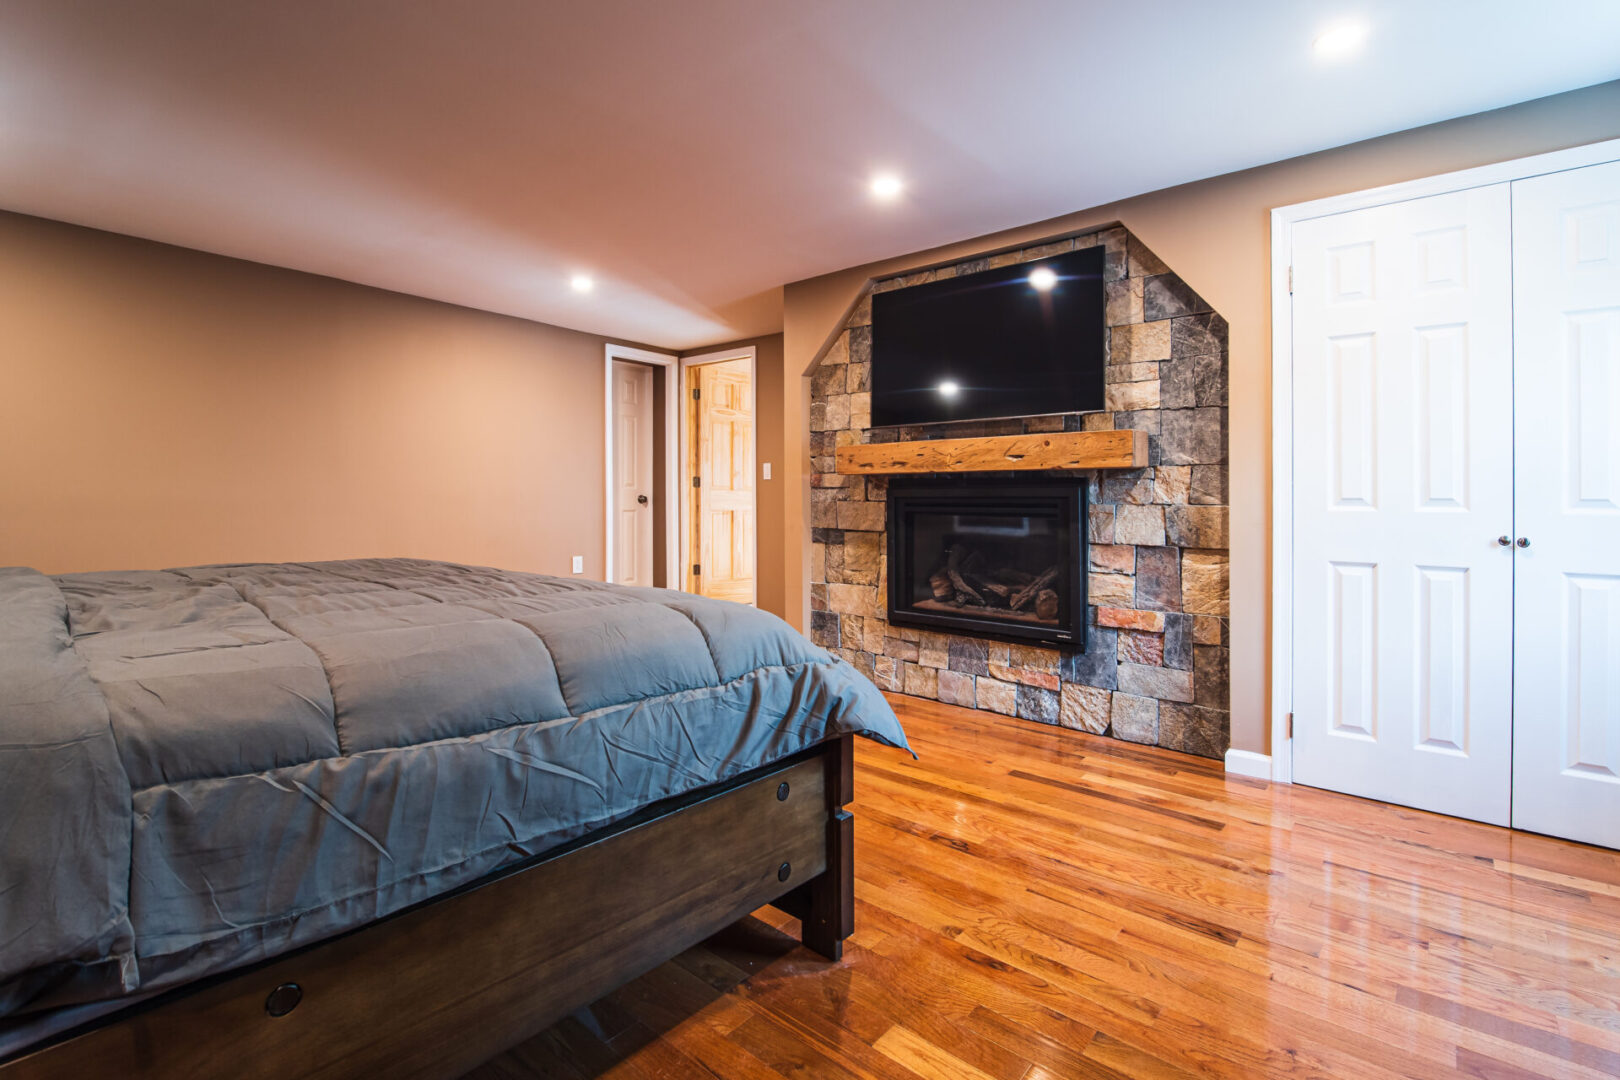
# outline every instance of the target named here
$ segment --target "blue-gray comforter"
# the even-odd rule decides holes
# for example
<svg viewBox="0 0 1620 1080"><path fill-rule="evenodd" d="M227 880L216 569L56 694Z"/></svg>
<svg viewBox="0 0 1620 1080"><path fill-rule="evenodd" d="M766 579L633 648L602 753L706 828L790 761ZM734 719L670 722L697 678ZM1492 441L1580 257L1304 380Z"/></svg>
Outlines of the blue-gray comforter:
<svg viewBox="0 0 1620 1080"><path fill-rule="evenodd" d="M0 569L0 1015L149 991L270 957L398 910L614 821L656 800L724 780L839 734L854 732L903 748L906 739L886 701L863 676L763 611L684 594L417 560L358 560L49 576L25 569Z"/></svg>

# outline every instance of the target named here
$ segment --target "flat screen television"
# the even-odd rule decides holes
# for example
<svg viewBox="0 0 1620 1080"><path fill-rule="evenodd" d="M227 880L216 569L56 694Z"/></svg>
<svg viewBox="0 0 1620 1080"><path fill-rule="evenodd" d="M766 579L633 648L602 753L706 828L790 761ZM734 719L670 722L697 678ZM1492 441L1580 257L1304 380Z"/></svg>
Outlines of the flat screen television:
<svg viewBox="0 0 1620 1080"><path fill-rule="evenodd" d="M1092 248L876 294L872 302L871 417L874 427L1101 410L1104 404L1105 327L1104 320L1103 247Z"/></svg>

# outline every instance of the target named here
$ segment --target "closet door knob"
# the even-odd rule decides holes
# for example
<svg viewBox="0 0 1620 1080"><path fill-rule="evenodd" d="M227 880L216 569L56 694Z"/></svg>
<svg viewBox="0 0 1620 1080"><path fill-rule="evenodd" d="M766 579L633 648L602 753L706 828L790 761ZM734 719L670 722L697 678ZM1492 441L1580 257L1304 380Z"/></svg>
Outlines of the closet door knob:
<svg viewBox="0 0 1620 1080"><path fill-rule="evenodd" d="M1522 549L1530 546L1529 538L1520 536L1516 541L1517 546Z"/></svg>
<svg viewBox="0 0 1620 1080"><path fill-rule="evenodd" d="M1496 542L1499 546L1506 547L1510 546L1512 542L1511 538L1507 535L1502 535L1497 538Z"/></svg>

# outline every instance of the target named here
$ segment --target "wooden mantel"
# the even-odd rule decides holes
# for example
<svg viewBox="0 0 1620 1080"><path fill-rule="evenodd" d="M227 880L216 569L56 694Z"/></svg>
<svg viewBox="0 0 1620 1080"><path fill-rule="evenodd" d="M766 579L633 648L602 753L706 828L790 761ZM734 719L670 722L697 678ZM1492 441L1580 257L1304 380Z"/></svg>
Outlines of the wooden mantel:
<svg viewBox="0 0 1620 1080"><path fill-rule="evenodd" d="M886 474L1068 469L1075 470L1136 468L1149 465L1148 435L1140 431L1063 432L1006 436L929 440L844 446L835 450L838 474Z"/></svg>

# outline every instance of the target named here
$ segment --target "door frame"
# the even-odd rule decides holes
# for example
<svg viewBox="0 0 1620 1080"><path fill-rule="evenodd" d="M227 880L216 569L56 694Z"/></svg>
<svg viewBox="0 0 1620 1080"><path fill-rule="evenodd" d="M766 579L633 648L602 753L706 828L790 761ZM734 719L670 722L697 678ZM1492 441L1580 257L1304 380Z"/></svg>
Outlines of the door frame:
<svg viewBox="0 0 1620 1080"><path fill-rule="evenodd" d="M680 588L685 589L688 579L687 570L692 565L691 536L687 494L691 483L691 473L687 467L688 411L685 407L688 372L691 367L737 360L746 360L749 372L748 410L752 420L754 444L753 481L755 568L753 604L758 604L759 541L758 488L760 481L759 441L760 437L757 408L757 347L749 345L681 357L679 363L679 388L676 394L683 407L679 409L679 447L682 496L679 500L679 544L674 546L679 553Z"/></svg>
<svg viewBox="0 0 1620 1080"><path fill-rule="evenodd" d="M669 542L673 532L679 529L680 480L681 468L675 464L678 450L679 388L671 388L671 381L681 378L679 356L608 343L605 347L604 374L604 542L604 580L610 583L614 581L614 520L615 415L613 377L615 361L630 361L665 369L665 467L664 471L665 569L666 587L679 590L682 579L679 574L678 545Z"/></svg>
<svg viewBox="0 0 1620 1080"><path fill-rule="evenodd" d="M1271 235L1272 476L1271 493L1271 692L1269 756L1243 750L1227 750L1226 769L1236 774L1292 782L1292 740L1289 733L1293 704L1293 443L1293 326L1291 296L1293 226L1311 219L1620 160L1620 138L1275 208L1270 211Z"/></svg>

